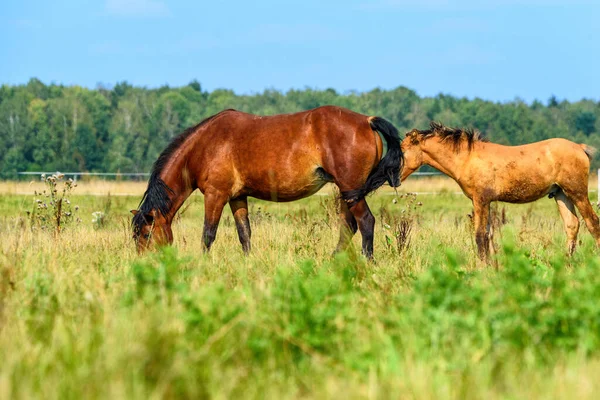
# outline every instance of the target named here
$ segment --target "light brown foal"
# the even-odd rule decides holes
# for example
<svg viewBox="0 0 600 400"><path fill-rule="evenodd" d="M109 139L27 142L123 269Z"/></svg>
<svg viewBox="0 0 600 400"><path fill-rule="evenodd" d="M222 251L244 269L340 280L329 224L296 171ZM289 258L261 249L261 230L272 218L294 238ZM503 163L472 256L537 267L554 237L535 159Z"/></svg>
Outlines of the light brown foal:
<svg viewBox="0 0 600 400"><path fill-rule="evenodd" d="M591 234L600 246L600 230L599 219L593 209L588 197L588 183L590 160L595 151L592 147L558 138L519 146L506 146L487 142L478 131L449 128L437 123L432 122L429 130L413 130L407 133L401 145L405 159L401 180L405 179L422 165L430 165L454 179L468 198L473 201L476 241L480 258L488 260L490 247L490 203L494 201L513 203L525 203L537 200L547 195L556 201L567 235L569 256L575 250L579 225L575 207L579 210Z"/></svg>

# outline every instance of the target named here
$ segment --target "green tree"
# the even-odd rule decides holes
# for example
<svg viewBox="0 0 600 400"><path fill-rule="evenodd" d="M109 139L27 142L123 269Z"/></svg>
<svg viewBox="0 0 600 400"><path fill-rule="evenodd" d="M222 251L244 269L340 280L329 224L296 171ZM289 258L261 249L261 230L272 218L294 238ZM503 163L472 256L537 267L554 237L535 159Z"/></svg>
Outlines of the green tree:
<svg viewBox="0 0 600 400"><path fill-rule="evenodd" d="M17 171L32 169L79 169L104 171L141 172L149 170L158 155L172 138L204 118L228 108L264 115L294 112L331 104L346 107L364 114L382 116L392 121L401 132L414 128L426 128L432 119L447 125L473 127L482 131L493 141L505 144L520 144L555 137L563 137L600 147L600 104L589 99L571 103L552 96L545 105L538 101L528 104L519 99L502 103L457 97L446 94L421 98L412 90L401 86L391 90L377 88L367 92L338 92L331 88L320 90L309 88L284 92L272 89L249 95L238 95L231 90L219 89L205 93L197 79L180 88L165 86L154 89L136 87L124 81L117 84L111 89L102 85L93 90L75 86L47 85L34 77L25 85L1 85L0 93L0 174L11 177ZM595 168L600 161L594 161Z"/></svg>
<svg viewBox="0 0 600 400"><path fill-rule="evenodd" d="M587 111L581 111L576 115L575 120L575 129L582 132L588 136L595 131L595 126L597 118L595 114L591 112Z"/></svg>

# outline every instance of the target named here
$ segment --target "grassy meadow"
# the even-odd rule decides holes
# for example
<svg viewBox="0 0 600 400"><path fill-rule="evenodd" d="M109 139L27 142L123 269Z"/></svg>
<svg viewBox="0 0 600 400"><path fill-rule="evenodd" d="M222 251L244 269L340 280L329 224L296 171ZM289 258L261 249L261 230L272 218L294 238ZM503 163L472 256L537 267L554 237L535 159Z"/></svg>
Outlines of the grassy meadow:
<svg viewBox="0 0 600 400"><path fill-rule="evenodd" d="M250 199L253 253L244 257L229 209L225 209L215 243L209 255L201 253L202 195L192 195L174 224L175 245L140 256L135 251L131 237L129 210L138 207L144 183L91 181L80 183L69 196L75 219L58 234L35 223L27 213L35 208L34 191L40 191L40 182L0 182L0 399L18 398L248 398L533 399L595 399L600 390L600 261L592 239L583 224L577 253L568 260L562 224L554 200L545 199L526 205L497 204L495 211L496 264L488 267L476 261L469 202L449 179L434 178L408 180L397 194L385 187L367 199L376 218L375 263L367 262L359 255L360 235L354 236L354 249L332 258L338 236L337 206L331 189L297 202L276 204Z"/></svg>

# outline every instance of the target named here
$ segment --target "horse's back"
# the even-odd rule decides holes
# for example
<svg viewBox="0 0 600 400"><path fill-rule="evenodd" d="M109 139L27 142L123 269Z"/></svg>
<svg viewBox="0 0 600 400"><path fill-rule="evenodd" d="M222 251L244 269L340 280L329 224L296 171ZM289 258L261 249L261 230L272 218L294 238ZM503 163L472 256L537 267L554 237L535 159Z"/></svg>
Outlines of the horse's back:
<svg viewBox="0 0 600 400"><path fill-rule="evenodd" d="M368 121L368 117L344 108L335 106L323 106L314 109L295 113L266 116L261 116L238 111L232 111L222 118L215 122L208 139L210 147L225 146L239 158L256 153L262 153L262 161L269 159L280 159L305 155L312 153L316 150L324 150L328 147L339 146L355 141L354 136L367 130L371 132Z"/></svg>
<svg viewBox="0 0 600 400"><path fill-rule="evenodd" d="M223 182L234 182L232 191L236 193L246 190L248 195L262 198L272 198L275 192L278 200L294 200L314 193L335 176L334 165L351 158L367 162L353 162L360 175L368 175L375 161L375 136L370 127L368 117L340 107L324 106L302 112L269 116L260 116L237 111L228 111L217 119L200 134L205 136L198 142L199 154L205 169L218 170ZM372 153L373 157L364 157L367 152Z"/></svg>

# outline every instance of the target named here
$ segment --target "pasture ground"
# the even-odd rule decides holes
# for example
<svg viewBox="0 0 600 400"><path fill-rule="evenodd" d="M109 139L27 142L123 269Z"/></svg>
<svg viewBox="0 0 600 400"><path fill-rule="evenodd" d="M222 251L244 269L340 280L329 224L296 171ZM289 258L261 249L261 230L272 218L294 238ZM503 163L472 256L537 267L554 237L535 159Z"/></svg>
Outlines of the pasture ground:
<svg viewBox="0 0 600 400"><path fill-rule="evenodd" d="M202 195L191 197L174 226L175 245L138 257L131 239L129 210L137 207L144 183L82 182L70 198L82 222L69 225L58 236L33 226L25 213L33 208L33 192L37 184L0 182L0 398L327 398L594 399L600 391L600 259L587 229L582 225L577 255L567 260L564 231L553 200L544 199L528 205L496 205L497 268L476 262L470 217L471 205L451 181L438 178L405 182L398 198L387 187L368 199L376 219L375 263L367 263L354 251L331 258L338 236L335 202L330 191L297 202L280 204L250 200L253 250L249 257L243 257L230 212L226 208L211 254L201 254ZM104 211L105 224L91 223L94 211ZM407 196L406 191L439 193ZM359 249L360 235L353 240Z"/></svg>

